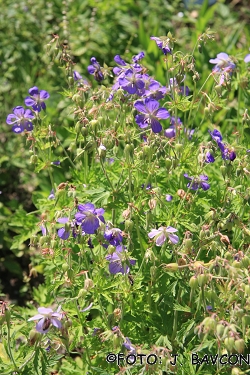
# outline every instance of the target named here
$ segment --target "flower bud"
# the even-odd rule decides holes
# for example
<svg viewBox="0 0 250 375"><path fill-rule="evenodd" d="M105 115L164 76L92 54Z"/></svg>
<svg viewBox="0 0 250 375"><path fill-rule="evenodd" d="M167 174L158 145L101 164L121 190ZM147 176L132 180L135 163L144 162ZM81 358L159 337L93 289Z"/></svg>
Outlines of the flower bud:
<svg viewBox="0 0 250 375"><path fill-rule="evenodd" d="M197 277L199 286L201 286L201 287L205 285L207 283L208 279L209 278L207 274L199 274Z"/></svg>
<svg viewBox="0 0 250 375"><path fill-rule="evenodd" d="M165 165L167 169L170 169L172 165L172 162L170 158L166 158L165 161Z"/></svg>
<svg viewBox="0 0 250 375"><path fill-rule="evenodd" d="M36 164L38 160L38 159L37 155L31 155L30 160L30 164Z"/></svg>
<svg viewBox="0 0 250 375"><path fill-rule="evenodd" d="M67 275L70 280L72 280L74 276L74 272L72 268L69 268L67 271Z"/></svg>
<svg viewBox="0 0 250 375"><path fill-rule="evenodd" d="M94 287L94 283L91 279L87 278L89 279L85 279L84 284L84 289L88 290L87 291L93 288Z"/></svg>
<svg viewBox="0 0 250 375"><path fill-rule="evenodd" d="M107 249L108 250L108 254L112 254L116 251L116 247L112 245L109 245Z"/></svg>
<svg viewBox="0 0 250 375"><path fill-rule="evenodd" d="M67 263L63 263L61 267L62 267L62 271L65 272L69 269L69 267Z"/></svg>
<svg viewBox="0 0 250 375"><path fill-rule="evenodd" d="M78 294L77 298L84 298L86 296L87 292L88 291L84 289L80 289L79 293Z"/></svg>
<svg viewBox="0 0 250 375"><path fill-rule="evenodd" d="M88 128L85 126L84 125L81 129L81 134L84 136L82 137L87 137L88 135Z"/></svg>
<svg viewBox="0 0 250 375"><path fill-rule="evenodd" d="M31 346L32 344L32 346L41 339L42 335L41 333L33 329L33 330L30 331L29 336L29 340Z"/></svg>
<svg viewBox="0 0 250 375"><path fill-rule="evenodd" d="M129 219L125 220L125 231L128 232L132 232L134 225L133 221L131 220L127 220Z"/></svg>
<svg viewBox="0 0 250 375"><path fill-rule="evenodd" d="M226 166L225 165L221 165L220 167L220 171L221 171L223 177L227 176L226 175Z"/></svg>
<svg viewBox="0 0 250 375"><path fill-rule="evenodd" d="M207 317L203 320L202 324L203 324L206 331L209 332L214 331L216 328L216 321L211 317Z"/></svg>
<svg viewBox="0 0 250 375"><path fill-rule="evenodd" d="M235 341L233 337L226 337L224 341L224 344L227 350L230 352L232 351L234 347Z"/></svg>
<svg viewBox="0 0 250 375"><path fill-rule="evenodd" d="M130 161L131 158L133 161L134 152L134 146L131 144L126 144L124 150L124 152L127 162Z"/></svg>
<svg viewBox="0 0 250 375"><path fill-rule="evenodd" d="M106 156L106 147L104 145L100 145L98 149L98 153L101 159L104 159Z"/></svg>
<svg viewBox="0 0 250 375"><path fill-rule="evenodd" d="M89 123L90 126L94 132L95 134L98 129L98 126L99 124L97 120L91 120Z"/></svg>
<svg viewBox="0 0 250 375"><path fill-rule="evenodd" d="M223 324L219 323L220 324L217 324L216 328L216 332L219 338L222 338L224 334L225 330L225 326Z"/></svg>
<svg viewBox="0 0 250 375"><path fill-rule="evenodd" d="M171 263L164 265L164 270L166 270L168 272L177 272L179 268L177 263Z"/></svg>
<svg viewBox="0 0 250 375"><path fill-rule="evenodd" d="M231 373L231 375L244 375L244 374L239 368L235 367L233 367Z"/></svg>
<svg viewBox="0 0 250 375"><path fill-rule="evenodd" d="M184 242L183 240L185 250L190 250L192 247L192 239L190 238L186 238L185 240L184 238Z"/></svg>
<svg viewBox="0 0 250 375"><path fill-rule="evenodd" d="M189 281L189 286L190 286L192 290L196 290L198 286L198 280L196 276L192 276Z"/></svg>
<svg viewBox="0 0 250 375"><path fill-rule="evenodd" d="M245 343L243 339L238 339L236 340L235 341L234 346L236 351L239 353L243 353L245 348Z"/></svg>
<svg viewBox="0 0 250 375"><path fill-rule="evenodd" d="M183 148L183 144L177 143L175 145L175 149L177 152L182 150Z"/></svg>

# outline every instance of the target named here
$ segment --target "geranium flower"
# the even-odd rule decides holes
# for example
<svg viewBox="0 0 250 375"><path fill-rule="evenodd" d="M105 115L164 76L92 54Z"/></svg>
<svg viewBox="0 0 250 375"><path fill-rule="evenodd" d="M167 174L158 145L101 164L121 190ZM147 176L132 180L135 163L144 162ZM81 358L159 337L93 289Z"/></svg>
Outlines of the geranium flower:
<svg viewBox="0 0 250 375"><path fill-rule="evenodd" d="M159 104L156 100L149 98L147 98L143 101L138 101L134 103L134 106L138 111L144 113L141 115L136 115L135 118L136 123L138 124L140 128L145 128L151 125L152 131L155 133L159 133L162 129L162 127L159 121L161 119L166 119L170 117L170 115L168 111L164 108L159 108Z"/></svg>
<svg viewBox="0 0 250 375"><path fill-rule="evenodd" d="M208 180L208 176L204 175L200 175L199 177L192 177L188 176L185 172L184 177L190 181L186 186L192 190L197 190L200 188L201 188L205 191L209 189L210 187L210 186L206 181Z"/></svg>
<svg viewBox="0 0 250 375"><path fill-rule="evenodd" d="M61 329L62 325L60 321L62 318L62 314L60 313L61 307L60 305L55 313L51 308L39 307L38 310L38 314L33 317L28 319L28 321L39 320L39 321L36 325L36 330L39 332L44 334L48 332L51 325L55 326L56 328Z"/></svg>
<svg viewBox="0 0 250 375"><path fill-rule="evenodd" d="M127 337L125 337L125 341L126 340L123 344L123 346L127 349L130 354L136 354L136 349L132 344L129 338Z"/></svg>
<svg viewBox="0 0 250 375"><path fill-rule="evenodd" d="M178 230L170 226L166 227L161 227L158 229L153 229L148 235L149 238L153 238L156 237L156 246L162 246L166 240L168 238L173 244L177 244L179 241L179 237L173 233L177 232Z"/></svg>
<svg viewBox="0 0 250 375"><path fill-rule="evenodd" d="M13 114L9 114L6 119L6 123L9 125L13 125L12 127L12 131L16 133L21 133L25 130L29 131L33 130L33 124L30 120L34 118L35 117L31 110L29 109L25 109L21 106L16 106L18 107L13 108Z"/></svg>
<svg viewBox="0 0 250 375"><path fill-rule="evenodd" d="M62 240L67 240L69 238L70 234L70 230L67 230L65 226L61 228L57 231L58 235ZM68 217L63 217L61 218L60 218L56 221L59 223L65 224L66 223L70 220L69 219Z"/></svg>
<svg viewBox="0 0 250 375"><path fill-rule="evenodd" d="M100 64L97 61L95 57L92 57L90 60L92 65L89 65L87 69L89 73L89 74L93 75L96 81L101 82L104 78L104 76L101 70Z"/></svg>
<svg viewBox="0 0 250 375"><path fill-rule="evenodd" d="M139 74L135 72L131 69L128 69L125 73L123 77L119 78L119 83L120 87L121 87L130 94L138 94L140 89L141 90L144 89L145 84L142 78L141 74Z"/></svg>
<svg viewBox="0 0 250 375"><path fill-rule="evenodd" d="M210 59L209 62L213 64L215 64L215 66L213 69L214 72L228 72L230 73L234 71L236 67L236 66L231 59L226 53L222 52L223 53L219 53L215 59Z"/></svg>
<svg viewBox="0 0 250 375"><path fill-rule="evenodd" d="M244 61L245 63L249 63L250 61L250 54L249 54L245 56Z"/></svg>
<svg viewBox="0 0 250 375"><path fill-rule="evenodd" d="M48 92L44 90L39 90L38 87L35 86L31 88L30 87L29 92L30 96L25 99L24 101L27 106L31 106L35 111L39 112L43 109L44 111L46 108L46 104L45 106L44 100L47 100L50 96Z"/></svg>
<svg viewBox="0 0 250 375"><path fill-rule="evenodd" d="M128 261L131 265L135 265L136 261L137 260L131 259L127 259L126 256L126 250L120 245L116 246L116 251L111 254L110 254L105 257L109 262L109 270L111 274L116 274L118 273L127 274L131 271L127 263Z"/></svg>
<svg viewBox="0 0 250 375"><path fill-rule="evenodd" d="M79 211L75 214L76 224L81 225L83 231L88 234L94 234L97 229L98 229L100 225L100 221L105 222L105 221L103 217L104 212L105 212L103 208L100 208L96 209L93 203L87 203L85 204L80 204L78 205L78 209Z"/></svg>
<svg viewBox="0 0 250 375"><path fill-rule="evenodd" d="M104 236L105 240L109 242L110 245L116 246L120 245L123 239L122 235L122 231L118 228L111 228L113 229L108 229L104 232Z"/></svg>
<svg viewBox="0 0 250 375"><path fill-rule="evenodd" d="M173 53L169 45L170 43L170 39L167 37L161 36L163 37L157 37L151 36L150 39L155 41L158 47L162 50L165 55Z"/></svg>

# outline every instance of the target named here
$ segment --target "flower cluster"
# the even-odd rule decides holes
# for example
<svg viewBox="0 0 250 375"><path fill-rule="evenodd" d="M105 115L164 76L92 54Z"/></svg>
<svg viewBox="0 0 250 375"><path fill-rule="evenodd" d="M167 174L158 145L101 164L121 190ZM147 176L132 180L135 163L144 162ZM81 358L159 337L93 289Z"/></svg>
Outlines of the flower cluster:
<svg viewBox="0 0 250 375"><path fill-rule="evenodd" d="M13 113L9 114L6 119L6 123L9 125L12 125L12 131L16 133L21 133L24 131L33 131L33 125L32 121L35 117L32 111L21 106L16 106L18 107L13 108ZM32 107L33 111L39 112L46 109L46 104L45 106L44 100L48 99L50 96L46 90L40 90L35 86L31 88L30 87L29 92L30 96L26 97L24 101L26 105Z"/></svg>
<svg viewBox="0 0 250 375"><path fill-rule="evenodd" d="M233 161L236 157L236 154L234 150L227 147L222 141L223 138L222 137L221 133L216 129L214 129L213 132L209 131L210 134L212 138L217 144L221 152L222 159L227 160Z"/></svg>

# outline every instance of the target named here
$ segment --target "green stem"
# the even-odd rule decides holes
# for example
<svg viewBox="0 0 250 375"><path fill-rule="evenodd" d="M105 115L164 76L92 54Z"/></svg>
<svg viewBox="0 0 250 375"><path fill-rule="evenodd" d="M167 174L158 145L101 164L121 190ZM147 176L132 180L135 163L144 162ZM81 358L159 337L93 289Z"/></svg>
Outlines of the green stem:
<svg viewBox="0 0 250 375"><path fill-rule="evenodd" d="M176 310L175 309L174 314L173 330L171 338L172 344L176 336L178 325L178 311ZM181 292L181 288L179 288L177 298L177 303L181 302L180 301Z"/></svg>

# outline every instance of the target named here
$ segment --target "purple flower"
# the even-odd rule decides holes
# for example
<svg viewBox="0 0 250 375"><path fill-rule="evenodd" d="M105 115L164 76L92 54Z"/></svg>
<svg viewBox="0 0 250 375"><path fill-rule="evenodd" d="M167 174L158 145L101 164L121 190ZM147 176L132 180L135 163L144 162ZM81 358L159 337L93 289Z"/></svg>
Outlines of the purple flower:
<svg viewBox="0 0 250 375"><path fill-rule="evenodd" d="M167 199L165 200L169 202L173 200L173 196L168 194L167 193L165 198Z"/></svg>
<svg viewBox="0 0 250 375"><path fill-rule="evenodd" d="M235 70L236 66L232 61L228 55L227 53L221 52L223 53L219 53L215 59L210 59L209 62L213 64L216 64L214 68L213 69L214 72L227 72L231 73Z"/></svg>
<svg viewBox="0 0 250 375"><path fill-rule="evenodd" d="M59 229L57 233L58 233L58 235L62 240L66 240L68 239L70 235L70 231L68 225L65 225L65 226ZM69 220L69 218L67 217L62 217L57 220L57 222L64 224L66 224Z"/></svg>
<svg viewBox="0 0 250 375"><path fill-rule="evenodd" d="M97 61L95 57L92 57L90 60L92 65L89 65L87 69L89 74L93 75L96 81L101 82L104 78L104 76L101 70L100 64Z"/></svg>
<svg viewBox="0 0 250 375"><path fill-rule="evenodd" d="M85 312L89 310L90 310L93 305L93 303L90 303L89 305L81 310L79 311L81 312Z"/></svg>
<svg viewBox="0 0 250 375"><path fill-rule="evenodd" d="M47 196L49 197L47 198L51 200L56 198L55 197L54 189L52 189L49 196Z"/></svg>
<svg viewBox="0 0 250 375"><path fill-rule="evenodd" d="M143 80L141 75L135 72L131 69L128 69L123 77L119 78L119 85L126 91L130 94L138 94L140 89L141 90L144 89L145 84Z"/></svg>
<svg viewBox="0 0 250 375"><path fill-rule="evenodd" d="M100 225L100 221L105 222L103 216L101 216L105 213L103 208L96 209L93 203L87 203L85 204L79 204L78 207L78 211L75 215L76 223L77 225L81 225L83 231L88 234L94 234L97 229L98 229Z"/></svg>
<svg viewBox="0 0 250 375"><path fill-rule="evenodd" d="M46 108L46 104L45 106L44 100L48 99L50 96L48 92L44 90L40 90L35 86L31 88L30 87L29 92L30 96L25 99L24 101L27 106L31 106L35 111L39 112L43 109L44 111Z"/></svg>
<svg viewBox="0 0 250 375"><path fill-rule="evenodd" d="M51 308L39 307L38 310L38 314L33 317L28 319L28 321L39 320L39 321L36 325L36 330L41 333L43 333L43 334L48 332L51 325L51 324L56 327L56 328L61 329L62 325L60 321L62 318L62 314L60 313L61 307L60 305L55 313Z"/></svg>
<svg viewBox="0 0 250 375"><path fill-rule="evenodd" d="M127 337L125 337L125 341L126 340L123 344L123 346L127 349L130 354L134 354L134 355L136 354L136 350L134 346L132 344L129 338Z"/></svg>
<svg viewBox="0 0 250 375"><path fill-rule="evenodd" d="M245 63L249 63L250 61L250 54L249 54L245 56L244 61Z"/></svg>
<svg viewBox="0 0 250 375"><path fill-rule="evenodd" d="M232 161L236 158L236 154L234 150L228 149L224 143L222 141L222 136L220 132L218 130L214 129L213 132L209 131L210 134L213 139L214 140L215 140L217 144L220 149L222 158L225 160L229 160Z"/></svg>
<svg viewBox="0 0 250 375"><path fill-rule="evenodd" d="M177 244L179 241L179 237L173 233L177 232L178 230L170 226L166 227L161 227L158 229L153 229L148 235L149 238L153 238L156 237L156 246L162 246L164 242L165 242L167 238L174 244Z"/></svg>
<svg viewBox="0 0 250 375"><path fill-rule="evenodd" d="M136 261L133 259L127 259L126 254L127 253L125 249L120 245L116 246L116 251L111 254L110 254L105 257L109 262L109 270L111 274L116 274L118 273L127 274L131 271L127 263L130 263L131 265L135 265Z"/></svg>
<svg viewBox="0 0 250 375"><path fill-rule="evenodd" d="M123 239L122 235L122 231L118 228L111 228L113 229L109 229L104 232L104 236L105 240L109 242L110 245L116 246L120 245Z"/></svg>
<svg viewBox="0 0 250 375"><path fill-rule="evenodd" d="M59 166L57 165L60 165L60 161L58 160L51 162L51 164Z"/></svg>
<svg viewBox="0 0 250 375"><path fill-rule="evenodd" d="M208 163L213 163L215 160L214 156L208 151L205 156L205 162Z"/></svg>
<svg viewBox="0 0 250 375"><path fill-rule="evenodd" d="M21 133L25 130L29 131L33 130L33 123L29 120L35 117L30 109L25 109L21 106L16 106L18 107L13 108L13 114L9 114L6 119L6 123L9 125L13 125L12 127L12 131L16 133Z"/></svg>
<svg viewBox="0 0 250 375"><path fill-rule="evenodd" d="M140 52L140 53L134 56L133 56L132 60L135 64L136 63L141 60L141 59L145 57L145 56L144 52Z"/></svg>
<svg viewBox="0 0 250 375"><path fill-rule="evenodd" d="M209 189L210 187L210 186L206 181L208 180L208 176L204 175L200 175L200 176L196 178L194 177L189 177L185 172L184 177L190 181L192 181L187 184L188 185L186 186L192 190L197 190L200 188L201 188L205 191Z"/></svg>
<svg viewBox="0 0 250 375"><path fill-rule="evenodd" d="M151 183L148 183L146 187L146 190L151 190L152 188L152 187ZM142 184L141 187L143 189L145 185L146 184Z"/></svg>
<svg viewBox="0 0 250 375"><path fill-rule="evenodd" d="M73 77L75 81L81 80L82 78L82 77L77 71L73 71Z"/></svg>
<svg viewBox="0 0 250 375"><path fill-rule="evenodd" d="M164 135L168 138L174 138L176 134L175 128L172 126L169 127L169 128L164 131Z"/></svg>
<svg viewBox="0 0 250 375"><path fill-rule="evenodd" d="M170 117L170 115L168 111L164 108L159 108L159 104L156 100L149 98L145 98L144 102L140 101L134 102L134 106L138 111L144 113L141 115L136 115L135 118L136 123L138 124L140 128L145 128L149 126L147 125L151 125L152 130L154 133L158 133L162 130L162 126L158 120L162 119L166 119Z"/></svg>
<svg viewBox="0 0 250 375"><path fill-rule="evenodd" d="M187 135L189 140L191 140L193 135L195 131L195 129L190 129L184 128L184 131Z"/></svg>
<svg viewBox="0 0 250 375"><path fill-rule="evenodd" d="M163 37L165 36L160 37L156 37L153 36L149 38L155 41L158 47L162 50L165 55L173 53L169 45L170 43L170 41L168 37Z"/></svg>
<svg viewBox="0 0 250 375"><path fill-rule="evenodd" d="M43 225L41 225L40 228L42 232L42 235L45 236L47 235L47 230L45 226Z"/></svg>
<svg viewBox="0 0 250 375"><path fill-rule="evenodd" d="M165 96L167 92L167 88L165 87L166 86L162 87L159 82L153 80L151 83L149 83L148 87L145 92L145 96L151 98L151 99L160 100Z"/></svg>

